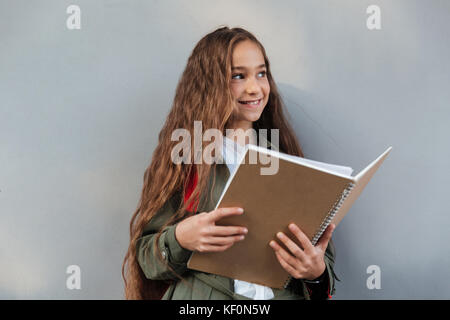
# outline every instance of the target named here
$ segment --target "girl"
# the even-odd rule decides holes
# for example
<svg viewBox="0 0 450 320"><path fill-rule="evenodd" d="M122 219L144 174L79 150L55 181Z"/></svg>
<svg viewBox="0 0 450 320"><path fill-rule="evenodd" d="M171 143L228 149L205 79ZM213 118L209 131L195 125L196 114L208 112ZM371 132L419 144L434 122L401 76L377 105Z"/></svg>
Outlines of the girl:
<svg viewBox="0 0 450 320"><path fill-rule="evenodd" d="M150 165L145 172L143 189L139 203L130 223L130 244L123 263L122 272L125 282L125 294L127 299L223 299L303 299L326 298L334 292L334 249L330 240L334 226L330 226L315 247L296 225L290 225L289 229L302 246L297 246L289 237L280 232L270 245L282 267L293 277L287 288L283 290L272 288L187 269L187 261L193 251L214 252L226 250L238 241L242 241L249 230L239 226L218 226L214 223L225 216L242 214L244 208L222 208L214 210L216 204L233 167L229 157L240 145L233 142L236 137L242 144L253 143L275 148L292 155L303 156L296 138L284 115L282 102L270 71L269 61L262 45L252 34L241 28L222 27L203 37L193 50L177 87L172 108L159 135L159 140ZM177 141L173 141L172 134L176 129L185 128L194 136L194 121L200 121L204 130L217 129L224 134L231 129L236 129L235 134L224 138L226 154L218 155L227 163L174 163L171 156ZM245 136L247 129L261 130L279 129L279 145L256 135ZM192 160L195 156L192 147L189 152Z"/></svg>

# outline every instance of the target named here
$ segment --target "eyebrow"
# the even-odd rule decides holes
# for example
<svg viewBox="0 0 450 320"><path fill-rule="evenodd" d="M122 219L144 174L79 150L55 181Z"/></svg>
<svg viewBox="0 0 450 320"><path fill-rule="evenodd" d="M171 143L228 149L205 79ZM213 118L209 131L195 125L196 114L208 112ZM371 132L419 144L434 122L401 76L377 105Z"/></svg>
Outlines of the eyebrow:
<svg viewBox="0 0 450 320"><path fill-rule="evenodd" d="M242 66L237 66L230 68L233 70L241 69L245 69L243 70L247 69L246 67ZM256 69L262 68L267 66L264 64L262 64L256 67Z"/></svg>

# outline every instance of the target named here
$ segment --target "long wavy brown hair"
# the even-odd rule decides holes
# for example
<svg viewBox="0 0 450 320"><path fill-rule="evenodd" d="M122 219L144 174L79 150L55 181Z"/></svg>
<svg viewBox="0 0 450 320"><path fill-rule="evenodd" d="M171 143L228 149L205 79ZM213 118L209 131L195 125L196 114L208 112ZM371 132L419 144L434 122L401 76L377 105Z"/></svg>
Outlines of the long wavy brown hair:
<svg viewBox="0 0 450 320"><path fill-rule="evenodd" d="M178 141L171 141L172 132L176 129L183 128L188 130L194 140L194 121L202 121L202 130L216 128L224 132L232 121L235 102L230 89L232 58L232 52L237 43L246 40L252 41L258 45L264 57L270 89L268 102L261 116L253 125L254 129L279 129L279 150L294 155L303 156L302 151L291 127L286 119L283 104L270 70L270 64L263 47L253 34L241 28L220 27L202 38L193 50L177 86L173 104L162 129L159 134L158 144L152 155L151 163L145 171L143 179L143 186L139 202L130 222L130 243L122 267L122 274L125 284L125 299L160 299L170 282L159 280L151 280L146 278L137 260L137 241L142 235L144 228L160 208L177 192L181 192L181 199L185 199L185 190L190 178L195 172L198 178L196 186L186 202L182 200L173 216L159 231L154 244L157 249L157 258L166 263L156 245L163 229L178 222L192 214L187 209L205 194L210 173L215 174L215 164L175 164L171 159L171 151ZM182 276L174 273L174 276L181 280ZM191 147L191 159L195 158Z"/></svg>

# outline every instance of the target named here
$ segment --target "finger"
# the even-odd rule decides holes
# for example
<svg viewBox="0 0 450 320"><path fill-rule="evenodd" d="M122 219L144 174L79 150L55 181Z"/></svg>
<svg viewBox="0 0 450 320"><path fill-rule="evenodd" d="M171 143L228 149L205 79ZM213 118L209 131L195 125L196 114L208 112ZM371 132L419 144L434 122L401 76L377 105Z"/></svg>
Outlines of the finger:
<svg viewBox="0 0 450 320"><path fill-rule="evenodd" d="M215 210L210 212L209 216L212 222L213 221L214 222L225 217L235 215L239 215L243 213L243 209L238 207L228 207L224 208L219 208Z"/></svg>
<svg viewBox="0 0 450 320"><path fill-rule="evenodd" d="M278 254L282 257L284 261L286 261L289 265L295 269L295 268L298 263L298 261L283 248L275 241L272 240L269 244L275 251Z"/></svg>
<svg viewBox="0 0 450 320"><path fill-rule="evenodd" d="M275 253L276 257L280 264L289 274L295 278L300 278L300 275L295 268L294 268L281 257L281 255L276 252Z"/></svg>
<svg viewBox="0 0 450 320"><path fill-rule="evenodd" d="M221 236L240 235L244 235L248 233L248 229L244 227L234 226L215 226L211 228L211 235L217 236Z"/></svg>
<svg viewBox="0 0 450 320"><path fill-rule="evenodd" d="M278 231L277 236L285 245L290 251L291 254L301 260L305 260L305 254L302 249L287 236L283 233Z"/></svg>
<svg viewBox="0 0 450 320"><path fill-rule="evenodd" d="M230 248L233 244L228 244L230 245L219 246L221 245L204 245L200 247L199 252L221 252L226 250Z"/></svg>
<svg viewBox="0 0 450 320"><path fill-rule="evenodd" d="M318 247L325 251L332 236L335 226L334 224L330 224L322 235L318 242L316 243L316 247Z"/></svg>
<svg viewBox="0 0 450 320"><path fill-rule="evenodd" d="M215 245L229 245L239 241L245 240L243 239L246 238L242 235L236 235L238 236L219 237L211 237L207 239L208 244Z"/></svg>
<svg viewBox="0 0 450 320"><path fill-rule="evenodd" d="M308 253L312 252L314 250L314 246L312 244L310 240L301 230L296 224L292 223L290 224L289 225L289 229L299 241L303 249Z"/></svg>

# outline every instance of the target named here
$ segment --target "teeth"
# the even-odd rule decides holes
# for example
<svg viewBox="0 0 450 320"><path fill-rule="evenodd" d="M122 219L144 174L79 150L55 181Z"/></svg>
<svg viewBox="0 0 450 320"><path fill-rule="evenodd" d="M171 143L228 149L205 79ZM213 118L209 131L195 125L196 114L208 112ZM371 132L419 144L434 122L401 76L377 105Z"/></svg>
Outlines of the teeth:
<svg viewBox="0 0 450 320"><path fill-rule="evenodd" d="M260 100L255 100L257 101L244 102L246 101L244 101L240 103L254 105L258 104Z"/></svg>

